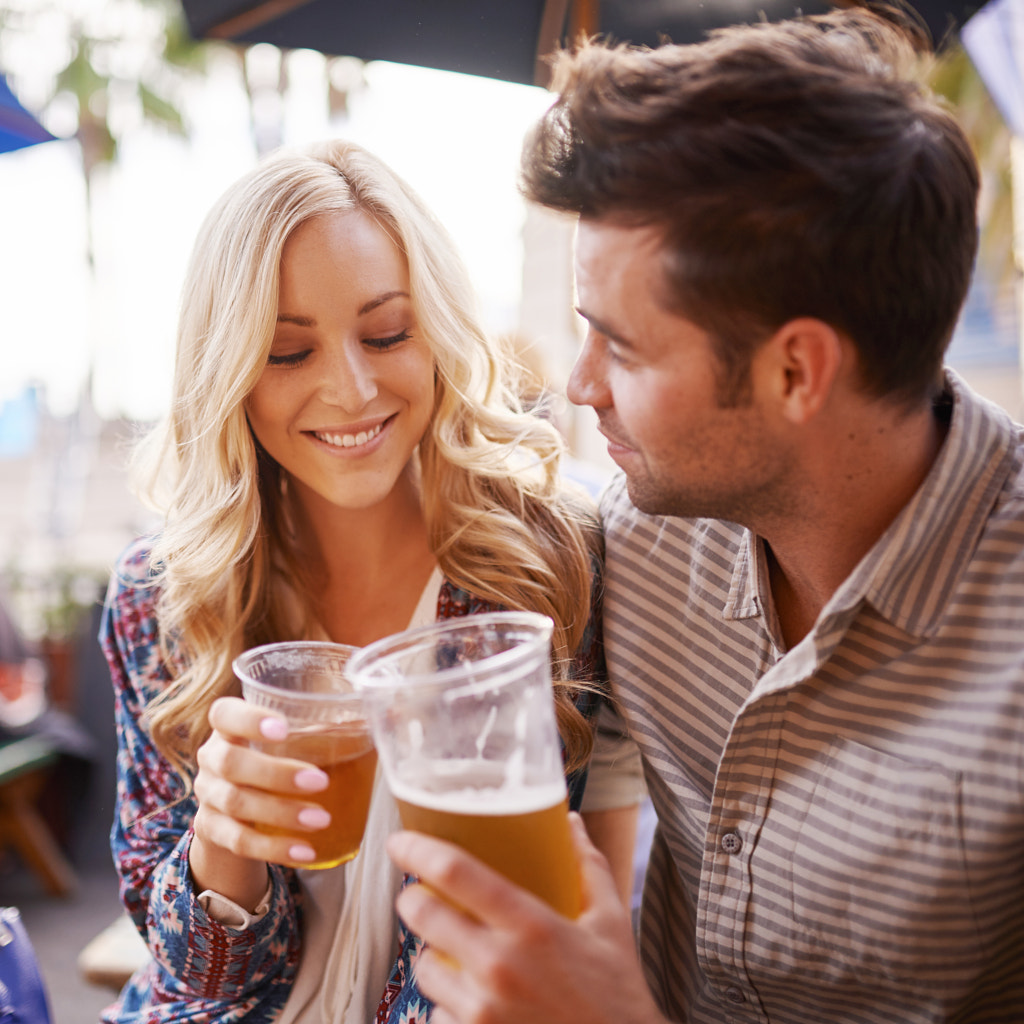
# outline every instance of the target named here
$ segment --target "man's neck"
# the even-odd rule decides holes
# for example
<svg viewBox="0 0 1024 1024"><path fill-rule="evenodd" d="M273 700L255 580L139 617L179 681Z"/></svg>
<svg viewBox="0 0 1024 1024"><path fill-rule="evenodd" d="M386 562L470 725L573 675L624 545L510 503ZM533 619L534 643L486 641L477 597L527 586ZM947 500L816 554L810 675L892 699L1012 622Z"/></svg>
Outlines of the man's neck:
<svg viewBox="0 0 1024 1024"><path fill-rule="evenodd" d="M771 589L784 641L790 649L809 632L826 603L908 503L929 472L945 437L946 427L929 410L910 416L867 417L854 430L845 425L841 434L825 439L809 453L805 479L809 482L798 505L801 513L756 529L765 540Z"/></svg>

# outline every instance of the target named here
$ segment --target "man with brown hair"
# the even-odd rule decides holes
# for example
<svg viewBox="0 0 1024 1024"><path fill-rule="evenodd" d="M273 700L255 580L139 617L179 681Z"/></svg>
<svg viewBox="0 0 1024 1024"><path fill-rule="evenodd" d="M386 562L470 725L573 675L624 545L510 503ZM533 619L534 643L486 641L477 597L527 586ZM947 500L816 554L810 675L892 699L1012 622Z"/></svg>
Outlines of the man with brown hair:
<svg viewBox="0 0 1024 1024"><path fill-rule="evenodd" d="M421 988L443 1008L433 1019L468 1023L677 1021L689 1024L991 1024L1024 1020L1024 449L1021 429L942 365L976 257L978 168L956 119L914 79L915 54L903 31L862 10L726 30L701 45L642 52L588 45L556 66L558 100L544 117L523 158L526 194L543 204L580 215L576 249L578 304L589 330L568 390L573 401L593 406L621 474L601 499L607 546L605 637L614 694L640 748L658 820L641 914L640 961L653 999L641 982L625 919L592 847L579 839L588 907L577 922L562 921L453 848L406 832L392 841L394 859L465 912L414 886L398 902L407 923L452 961L430 956L420 963Z"/></svg>

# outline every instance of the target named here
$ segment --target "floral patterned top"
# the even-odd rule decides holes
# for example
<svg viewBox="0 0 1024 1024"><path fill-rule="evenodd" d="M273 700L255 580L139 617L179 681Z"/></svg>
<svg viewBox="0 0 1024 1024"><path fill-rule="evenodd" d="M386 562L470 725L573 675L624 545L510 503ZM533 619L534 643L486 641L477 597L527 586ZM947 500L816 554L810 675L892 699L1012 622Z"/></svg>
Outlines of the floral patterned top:
<svg viewBox="0 0 1024 1024"><path fill-rule="evenodd" d="M159 592L150 582L149 541L141 538L120 557L109 586L99 637L111 671L118 736L116 814L111 833L112 852L120 878L121 901L153 953L149 964L133 976L101 1019L109 1024L166 1024L187 1021L191 1024L269 1024L278 1018L291 990L301 955L301 927L304 894L293 869L269 864L270 896L268 912L242 929L223 924L208 916L197 898L190 875L188 857L197 802L153 743L143 719L144 708L172 678L161 655L155 610ZM375 1020L381 1024L421 1024L429 1020L431 1005L417 992L411 970L422 943L400 925L397 957ZM605 681L599 615L593 614L574 669L574 678ZM436 613L439 620L497 610L497 605L477 598L443 580ZM582 691L577 706L592 723L602 698L590 690ZM569 778L571 807L578 808L586 777L586 768Z"/></svg>

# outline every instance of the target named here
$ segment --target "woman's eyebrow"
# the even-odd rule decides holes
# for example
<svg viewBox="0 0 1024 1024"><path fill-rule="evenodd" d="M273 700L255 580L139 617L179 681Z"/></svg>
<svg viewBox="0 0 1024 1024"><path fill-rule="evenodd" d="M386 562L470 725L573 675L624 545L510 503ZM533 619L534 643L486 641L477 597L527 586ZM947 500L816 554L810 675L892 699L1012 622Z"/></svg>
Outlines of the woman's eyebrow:
<svg viewBox="0 0 1024 1024"><path fill-rule="evenodd" d="M363 315L396 298L410 298L409 294L401 290L393 290L371 299L358 310L358 315ZM314 318L295 314L281 313L277 315L277 322L294 324L301 327L316 327L316 322Z"/></svg>
<svg viewBox="0 0 1024 1024"><path fill-rule="evenodd" d="M376 297L365 304L359 310L359 315L363 315L391 300L398 297L409 298L410 296L407 292L399 290L393 290Z"/></svg>

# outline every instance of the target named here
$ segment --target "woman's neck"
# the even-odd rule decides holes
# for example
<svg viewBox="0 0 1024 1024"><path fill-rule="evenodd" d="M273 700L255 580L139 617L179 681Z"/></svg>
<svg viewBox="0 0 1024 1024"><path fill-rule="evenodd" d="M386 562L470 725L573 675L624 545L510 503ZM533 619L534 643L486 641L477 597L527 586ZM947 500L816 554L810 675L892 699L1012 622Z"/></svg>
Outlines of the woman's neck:
<svg viewBox="0 0 1024 1024"><path fill-rule="evenodd" d="M343 509L314 499L295 504L295 528L300 537L300 557L308 559L314 607L327 634L333 641L361 646L373 640L406 628L436 562L430 545L416 484L410 471L399 480L387 501L367 509Z"/></svg>

